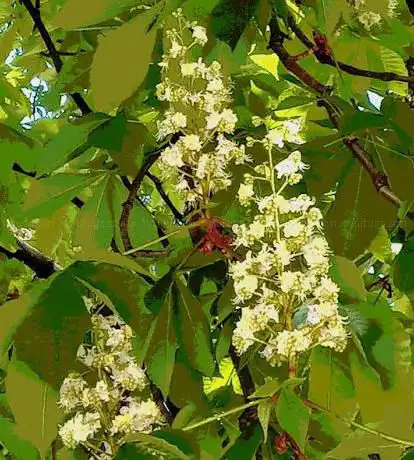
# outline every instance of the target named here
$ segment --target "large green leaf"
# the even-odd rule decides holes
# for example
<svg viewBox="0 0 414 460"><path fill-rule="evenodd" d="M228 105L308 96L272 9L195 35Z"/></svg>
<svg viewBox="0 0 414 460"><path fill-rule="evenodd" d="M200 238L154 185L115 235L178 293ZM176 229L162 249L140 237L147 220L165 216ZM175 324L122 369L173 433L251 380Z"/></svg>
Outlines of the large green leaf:
<svg viewBox="0 0 414 460"><path fill-rule="evenodd" d="M74 241L76 245L79 245L85 248L92 247L107 249L110 245L112 239L116 233L119 222L116 218L118 215L118 209L114 209L114 202L113 198L115 176L108 174L92 187L93 194L79 212L76 220Z"/></svg>
<svg viewBox="0 0 414 460"><path fill-rule="evenodd" d="M77 367L76 354L79 347L83 340L85 332L90 324L90 320L81 295L85 293L83 286L74 277L72 266L63 272L57 274L51 282L49 289L42 294L33 306L31 315L24 320L17 330L15 337L15 348L19 360L24 362L45 381L57 389L70 370Z"/></svg>
<svg viewBox="0 0 414 460"><path fill-rule="evenodd" d="M103 22L114 17L125 9L132 6L136 3L135 0L102 0L98 2L94 1L89 2L86 4L81 0L66 0L63 6L56 15L52 19L53 24L66 30L73 30L73 29Z"/></svg>
<svg viewBox="0 0 414 460"><path fill-rule="evenodd" d="M28 317L39 297L50 284L47 282L42 282L15 300L10 301L0 307L0 356L3 355L11 344L14 334L23 321Z"/></svg>
<svg viewBox="0 0 414 460"><path fill-rule="evenodd" d="M195 457L186 453L188 450L188 445L185 446L184 451L180 448L182 443L174 444L176 443L171 443L169 439L163 439L161 431L152 435L141 433L134 434L127 437L124 442L125 442L118 451L115 460L130 460L146 459L147 457L143 455L143 448L153 448L157 451L167 456L168 459L175 460L188 460Z"/></svg>
<svg viewBox="0 0 414 460"><path fill-rule="evenodd" d="M91 86L95 109L104 112L111 112L134 93L144 80L147 72L156 38L156 27L148 29L159 10L159 6L140 14L114 31L110 31L100 39L94 58L90 74ZM131 44L136 44L134 56L131 56Z"/></svg>
<svg viewBox="0 0 414 460"><path fill-rule="evenodd" d="M81 191L101 178L101 174L91 172L83 174L69 173L62 173L53 175L44 179L36 180L32 181L29 193L26 195L26 199L23 210L27 217L39 217L50 214L57 209L65 205Z"/></svg>
<svg viewBox="0 0 414 460"><path fill-rule="evenodd" d="M357 407L356 397L350 367L348 352L341 353L337 353L328 348L318 347L312 351L311 358L311 364L309 377L308 398L319 405L326 408L334 413L340 414L346 417L353 417Z"/></svg>
<svg viewBox="0 0 414 460"><path fill-rule="evenodd" d="M341 293L353 299L364 300L366 299L366 291L363 279L361 273L353 262L341 256L337 256L333 258L330 270L330 274L333 280L339 285Z"/></svg>
<svg viewBox="0 0 414 460"><path fill-rule="evenodd" d="M14 357L7 370L6 387L7 398L12 410L16 425L16 432L23 438L31 442L39 451L42 457L44 457L51 443L57 435L58 427L58 423L62 421L63 413L58 407L57 403L58 399L58 394L45 382L39 379L37 375L31 371L27 365Z"/></svg>
<svg viewBox="0 0 414 460"><path fill-rule="evenodd" d="M33 153L35 157L35 165L38 176L52 172L76 155L77 150L81 152L87 149L86 141L90 132L106 120L104 116L97 114L86 116L76 123L65 123L46 145L35 149Z"/></svg>
<svg viewBox="0 0 414 460"><path fill-rule="evenodd" d="M177 277L176 282L178 290L177 313L176 319L177 329L177 334L181 345L187 356L189 361L193 367L207 376L211 377L215 368L215 364L212 352L212 346L210 336L210 329L207 319L200 303L194 296L181 278Z"/></svg>
<svg viewBox="0 0 414 460"><path fill-rule="evenodd" d="M176 297L171 286L164 298L163 304L156 320L156 323L147 354L146 362L150 378L161 390L164 396L168 396L174 365L176 351L178 347L174 325L173 311L175 308Z"/></svg>
<svg viewBox="0 0 414 460"><path fill-rule="evenodd" d="M401 251L397 256L395 260L394 267L394 281L397 288L404 292L408 294L414 293L414 274L412 268L412 263L414 255L414 237L410 237L404 244Z"/></svg>
<svg viewBox="0 0 414 460"><path fill-rule="evenodd" d="M295 440L302 452L304 451L308 427L310 419L310 410L294 392L290 386L284 386L281 391L278 400L276 408L276 414L278 422L284 431L285 431Z"/></svg>
<svg viewBox="0 0 414 460"><path fill-rule="evenodd" d="M212 11L212 29L217 38L229 44L233 51L236 46L248 23L253 16L258 4L258 0L247 0L239 3L237 0L220 0L220 2L216 5Z"/></svg>
<svg viewBox="0 0 414 460"><path fill-rule="evenodd" d="M0 415L0 441L12 455L15 460L40 460L41 458L39 453L35 447L27 440L22 437L17 431L16 424L9 419Z"/></svg>

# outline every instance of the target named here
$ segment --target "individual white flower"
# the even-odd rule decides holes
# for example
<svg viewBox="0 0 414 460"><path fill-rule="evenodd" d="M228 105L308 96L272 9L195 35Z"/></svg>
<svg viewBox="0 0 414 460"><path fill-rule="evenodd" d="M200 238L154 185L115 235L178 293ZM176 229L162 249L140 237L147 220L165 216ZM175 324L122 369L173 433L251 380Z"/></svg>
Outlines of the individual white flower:
<svg viewBox="0 0 414 460"><path fill-rule="evenodd" d="M285 271L280 275L280 280L281 290L286 293L288 293L293 290L298 280L297 272Z"/></svg>
<svg viewBox="0 0 414 460"><path fill-rule="evenodd" d="M89 438L93 437L96 432L100 427L100 417L98 413L91 413L83 414L77 413L73 418L67 421L64 425L59 428L59 434L64 445L69 448L74 449L78 444L86 442Z"/></svg>
<svg viewBox="0 0 414 460"><path fill-rule="evenodd" d="M191 76L195 76L196 75L197 67L197 63L189 62L191 63L185 63L181 64L180 69L181 69L181 73L183 77Z"/></svg>
<svg viewBox="0 0 414 460"><path fill-rule="evenodd" d="M275 168L277 172L277 178L280 179L284 177L288 178L299 171L304 171L307 167L301 160L301 153L297 150L289 155L285 160L283 160L276 165Z"/></svg>
<svg viewBox="0 0 414 460"><path fill-rule="evenodd" d="M315 298L321 301L333 302L337 302L338 298L339 288L336 283L335 283L328 277L325 276L321 278L319 286L315 288L314 293Z"/></svg>
<svg viewBox="0 0 414 460"><path fill-rule="evenodd" d="M258 280L256 276L247 274L244 278L237 280L234 285L235 291L239 298L243 300L247 300L251 298L256 291L258 287Z"/></svg>
<svg viewBox="0 0 414 460"><path fill-rule="evenodd" d="M204 45L207 43L208 39L205 28L201 26L194 26L192 36L197 44Z"/></svg>
<svg viewBox="0 0 414 460"><path fill-rule="evenodd" d="M182 167L184 164L183 157L183 153L179 146L176 144L172 145L174 146L168 147L162 152L161 157L160 157L162 162L166 165L172 167Z"/></svg>
<svg viewBox="0 0 414 460"><path fill-rule="evenodd" d="M254 192L253 185L251 184L245 184L241 183L239 188L238 195L239 200L242 205L246 206L251 202L253 197L254 197Z"/></svg>
<svg viewBox="0 0 414 460"><path fill-rule="evenodd" d="M223 90L224 89L224 85L222 79L220 78L215 78L210 81L209 81L207 85L206 90L212 92L219 92Z"/></svg>
<svg viewBox="0 0 414 460"><path fill-rule="evenodd" d="M287 222L286 223L283 227L283 231L286 238L295 237L299 236L303 231L304 231L305 227L302 223L296 220L292 220Z"/></svg>
<svg viewBox="0 0 414 460"><path fill-rule="evenodd" d="M159 425L163 423L162 416L156 404L151 400L139 402L131 398L129 398L127 406L123 406L120 410L120 414L116 416L112 422L111 433L114 434L121 433L126 434L130 434L134 432L138 432L147 433L152 431L153 426Z"/></svg>
<svg viewBox="0 0 414 460"><path fill-rule="evenodd" d="M63 383L60 390L59 406L67 413L74 409L82 403L81 397L83 391L87 385L86 381L78 374L73 373L64 379Z"/></svg>
<svg viewBox="0 0 414 460"><path fill-rule="evenodd" d="M214 112L209 115L206 117L207 124L206 128L209 130L213 130L214 129L218 126L221 121L222 118L220 113L216 112Z"/></svg>
<svg viewBox="0 0 414 460"><path fill-rule="evenodd" d="M281 149L284 145L284 140L283 131L277 128L274 128L269 131L266 135L266 137L272 144L277 145Z"/></svg>
<svg viewBox="0 0 414 460"><path fill-rule="evenodd" d="M96 394L101 401L108 402L110 399L109 391L108 386L106 382L102 380L98 381L95 387L95 390Z"/></svg>
<svg viewBox="0 0 414 460"><path fill-rule="evenodd" d="M281 264L285 266L290 264L291 260L292 260L292 256L286 245L285 241L280 242L282 243L277 243L273 246L275 246L275 252Z"/></svg>
<svg viewBox="0 0 414 460"><path fill-rule="evenodd" d="M315 201L314 199L305 194L302 194L297 197L291 198L289 201L290 212L295 213L303 213L307 211L310 207L314 205Z"/></svg>
<svg viewBox="0 0 414 460"><path fill-rule="evenodd" d="M181 138L181 141L184 147L189 150L194 151L200 151L202 147L199 136L194 134L190 134Z"/></svg>
<svg viewBox="0 0 414 460"><path fill-rule="evenodd" d="M169 53L172 58L176 58L182 54L184 50L182 46L175 40L173 40L171 44L171 49L170 47Z"/></svg>
<svg viewBox="0 0 414 460"><path fill-rule="evenodd" d="M138 390L143 390L147 383L145 372L139 367L135 363L131 362L124 368L118 369L120 368L114 367L112 370L112 378L115 384L119 385L124 388L131 391Z"/></svg>

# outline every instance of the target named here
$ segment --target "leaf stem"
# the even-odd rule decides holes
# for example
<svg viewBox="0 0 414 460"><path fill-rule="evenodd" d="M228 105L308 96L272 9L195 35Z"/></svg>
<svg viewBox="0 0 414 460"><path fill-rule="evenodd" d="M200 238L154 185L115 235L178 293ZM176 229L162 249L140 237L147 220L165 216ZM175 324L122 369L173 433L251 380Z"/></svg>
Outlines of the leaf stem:
<svg viewBox="0 0 414 460"><path fill-rule="evenodd" d="M161 237L146 243L138 248L134 248L124 252L123 255L128 255L142 250L160 242L185 230L187 230L201 226L204 222L204 220L200 220L198 221L193 223L186 226L182 226L182 227L172 232Z"/></svg>
<svg viewBox="0 0 414 460"><path fill-rule="evenodd" d="M245 404L232 409L213 416L205 419L199 422L194 423L187 426L181 429L184 431L188 431L192 430L221 419L228 416L238 412L241 412L248 408L253 407L261 403L264 399L259 399Z"/></svg>
<svg viewBox="0 0 414 460"><path fill-rule="evenodd" d="M310 408L318 411L323 412L336 418L342 421L348 425L354 427L371 434L400 445L407 447L414 447L414 441L408 441L388 434L368 427L357 422L349 420L339 415L334 413L323 407L311 401L304 400L304 404Z"/></svg>

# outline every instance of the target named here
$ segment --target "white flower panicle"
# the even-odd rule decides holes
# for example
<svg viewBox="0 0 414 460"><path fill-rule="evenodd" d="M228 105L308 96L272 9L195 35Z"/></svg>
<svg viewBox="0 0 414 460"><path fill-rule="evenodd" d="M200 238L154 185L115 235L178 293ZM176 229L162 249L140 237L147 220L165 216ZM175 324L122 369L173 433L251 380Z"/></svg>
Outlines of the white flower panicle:
<svg viewBox="0 0 414 460"><path fill-rule="evenodd" d="M379 28L387 18L394 18L398 16L399 0L388 0L387 6L380 2L367 4L366 0L354 0L354 5L356 18L360 22L367 32L371 32L373 28Z"/></svg>
<svg viewBox="0 0 414 460"><path fill-rule="evenodd" d="M71 418L59 428L59 434L65 446L72 449L81 444L87 447L93 445L112 459L122 435L138 432L150 432L164 423L161 412L152 400L144 398L140 393L146 389L147 381L144 370L139 367L132 353L132 329L114 316L105 317L98 314L92 314L92 344L81 344L78 353L78 359L89 368L98 377L94 386L77 373L70 373L61 386L59 404L66 414L72 414ZM90 300L85 298L85 304L90 307Z"/></svg>
<svg viewBox="0 0 414 460"><path fill-rule="evenodd" d="M302 162L300 151L294 151L285 159L273 166L272 147L275 143L274 133L270 132L263 140L249 142L262 142L269 155L269 161L254 168L256 175L245 175L245 181L241 184L238 196L241 205L249 207L253 216L249 224L237 224L232 227L236 237L235 246L245 248L246 254L243 260L231 263L230 271L236 295L235 302L241 306L241 317L236 326L232 340L238 353L242 354L255 343L263 344L262 356L272 365L295 360L298 354L319 345L332 348L337 351L343 351L347 342L347 333L344 325L345 319L338 314L338 286L328 277L330 249L322 231L322 213L315 205L315 200L304 194L288 199L282 196L282 191L287 187L300 181L304 170L309 167ZM260 196L255 192L255 183L267 181L271 191L270 195Z"/></svg>
<svg viewBox="0 0 414 460"><path fill-rule="evenodd" d="M165 149L161 156L161 165L163 176L175 179L177 191L183 194L184 201L206 203L213 193L226 188L232 183L228 168L230 163L240 164L249 160L245 152L245 146L228 139L226 135L234 132L238 117L229 107L231 100L231 84L223 74L220 63L215 61L207 65L201 57L194 57L208 41L206 29L194 22L187 22L179 8L173 15L177 23L177 28L170 29L166 34L169 47L160 64L162 68L162 81L157 86L157 96L159 100L168 103L168 108L165 112L162 120L158 121L158 139L161 140L173 134L181 133L179 140Z"/></svg>

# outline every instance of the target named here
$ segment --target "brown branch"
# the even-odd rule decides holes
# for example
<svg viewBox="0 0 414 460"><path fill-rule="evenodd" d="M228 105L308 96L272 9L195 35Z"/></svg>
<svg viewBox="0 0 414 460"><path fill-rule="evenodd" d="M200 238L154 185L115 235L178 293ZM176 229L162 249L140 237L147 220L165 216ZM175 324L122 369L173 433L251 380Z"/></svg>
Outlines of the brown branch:
<svg viewBox="0 0 414 460"><path fill-rule="evenodd" d="M47 278L60 269L60 268L52 259L22 240L16 239L19 247L15 252L10 251L5 248L0 246L0 252L10 259L15 259L23 263L35 272L36 276L43 279Z"/></svg>
<svg viewBox="0 0 414 460"><path fill-rule="evenodd" d="M326 64L339 69L351 75L380 80L388 82L391 81L396 81L408 83L414 83L414 76L410 75L406 76L397 74L393 72L389 72L373 71L356 67L336 60L331 56L321 52L317 49L315 49L315 45L299 27L291 15L288 18L288 24L299 40L310 50L314 50L314 54L317 60L322 64Z"/></svg>
<svg viewBox="0 0 414 460"><path fill-rule="evenodd" d="M183 221L184 217L178 210L174 205L171 200L168 196L163 188L161 180L157 177L152 174L148 171L147 171L146 175L154 184L159 194L176 219L181 222Z"/></svg>
<svg viewBox="0 0 414 460"><path fill-rule="evenodd" d="M270 37L268 47L274 51L286 68L298 78L312 89L319 94L320 98L318 104L326 109L329 117L334 127L338 130L340 129L340 122L337 110L327 98L331 90L331 88L322 84L301 67L297 63L289 54L283 46L284 36L280 30L276 14L273 12L269 23L270 29ZM390 188L388 177L384 172L377 169L370 159L368 154L360 144L357 138L353 136L344 136L343 143L350 151L363 167L370 177L373 184L378 193L387 201L399 207L404 203ZM414 219L414 213L407 213L408 219Z"/></svg>
<svg viewBox="0 0 414 460"><path fill-rule="evenodd" d="M40 34L41 37L46 46L54 65L57 73L59 73L63 66L63 62L52 40L50 35L42 21L40 9L36 8L33 4L31 0L20 0L27 10ZM93 112L80 93L71 93L71 97L84 116L85 115Z"/></svg>

